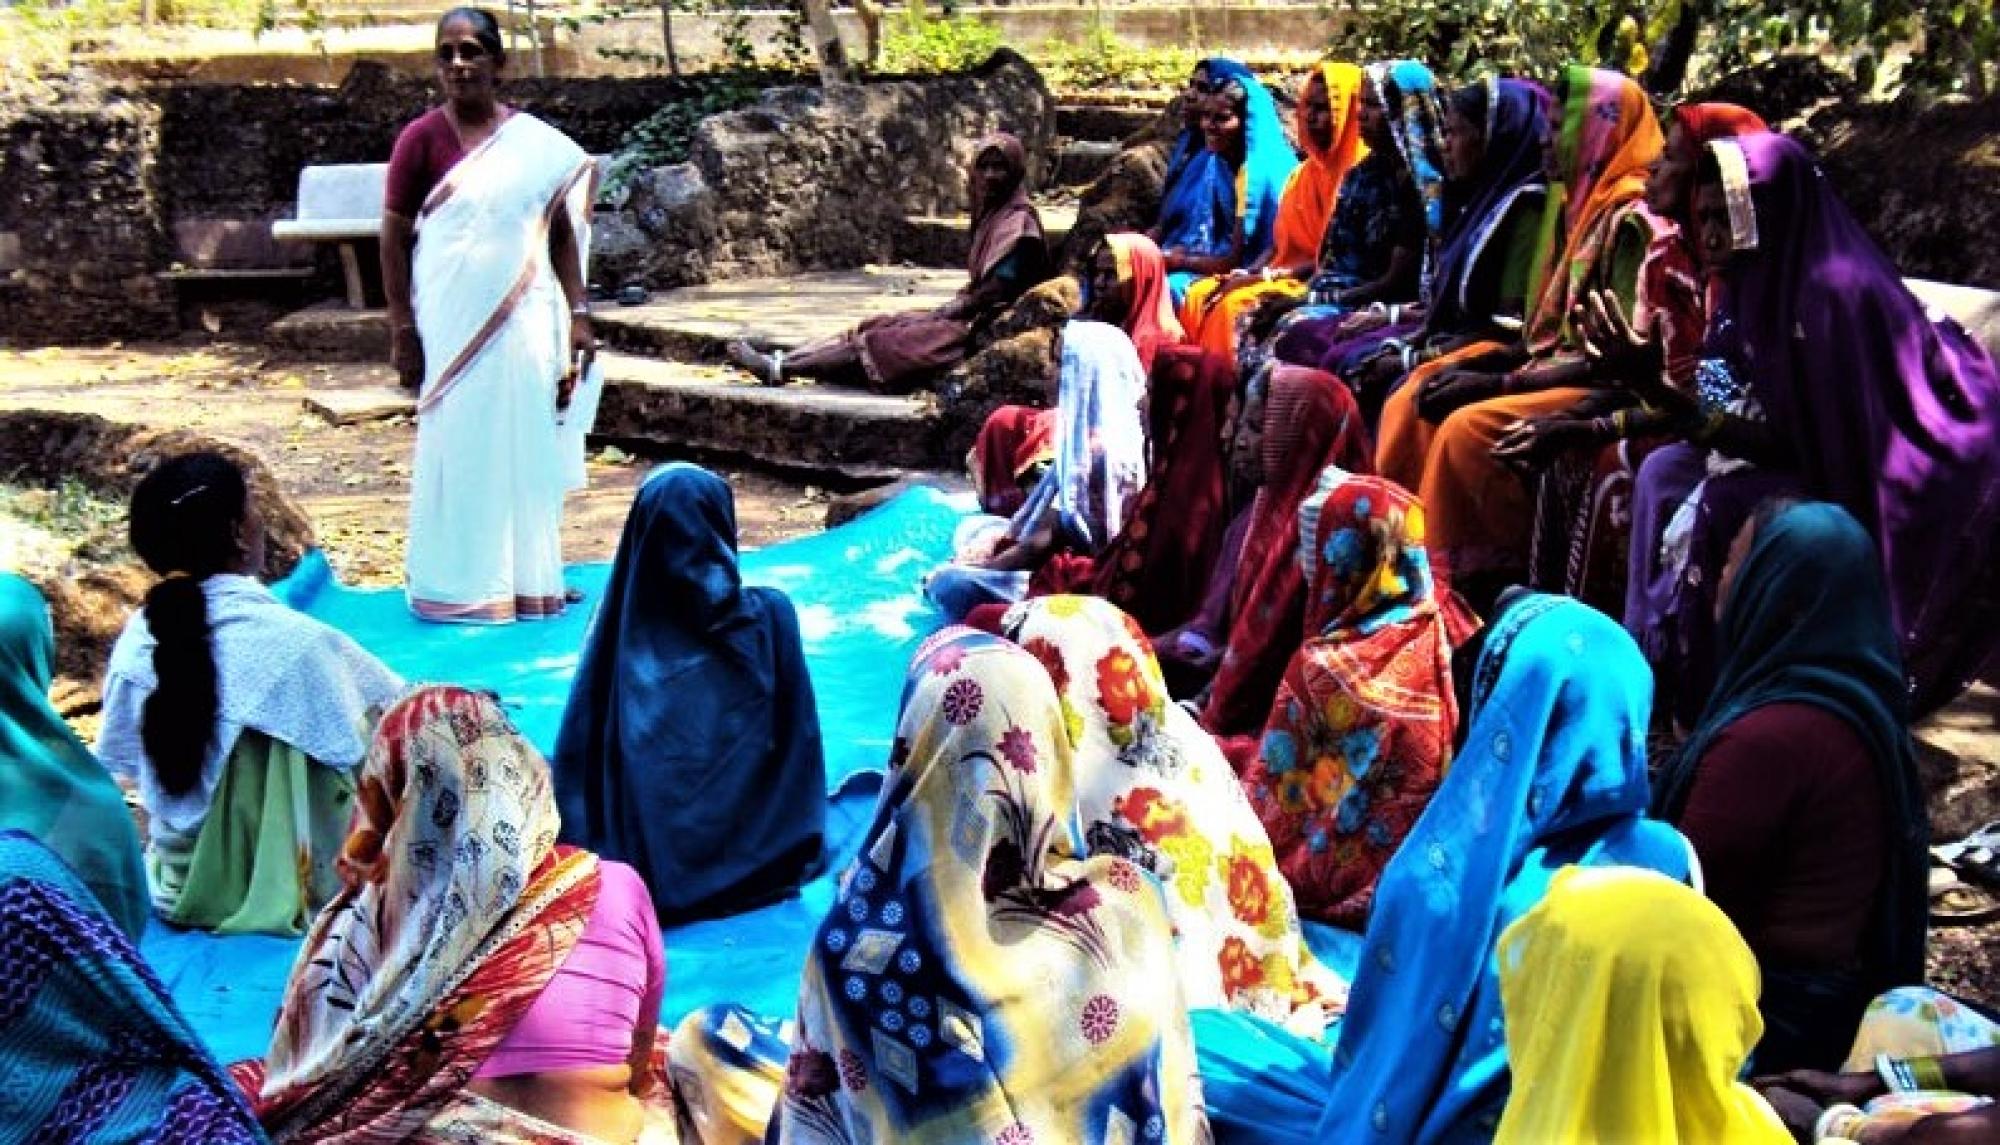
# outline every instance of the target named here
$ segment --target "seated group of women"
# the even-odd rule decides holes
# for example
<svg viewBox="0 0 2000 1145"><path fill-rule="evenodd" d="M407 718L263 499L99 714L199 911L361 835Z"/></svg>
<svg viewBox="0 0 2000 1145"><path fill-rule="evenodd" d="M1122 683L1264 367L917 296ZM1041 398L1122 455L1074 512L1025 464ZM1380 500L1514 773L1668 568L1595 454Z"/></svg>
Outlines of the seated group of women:
<svg viewBox="0 0 2000 1145"><path fill-rule="evenodd" d="M1737 109L1682 108L1664 140L1642 92L1617 74L1573 68L1554 92L1500 79L1439 99L1421 64L1320 68L1301 101L1296 171L1263 86L1236 64L1207 61L1190 96L1204 142L1181 141L1157 234L1112 236L1094 261L1088 315L1065 327L1050 411L1002 411L974 451L983 505L929 593L977 626L944 630L914 656L878 810L812 943L794 1021L711 1008L664 1035L661 922L732 912L789 893L823 864L824 766L795 617L781 594L741 586L727 485L693 466L666 466L640 492L549 763L484 693L405 684L350 640L292 612L256 581L263 536L240 468L212 454L165 462L134 493L133 545L164 578L113 651L97 763L47 708L48 620L28 589L11 611L9 735L25 744L0 848L0 921L34 957L3 1044L41 1080L28 1118L60 1135L163 1122L201 1140L952 1141L1595 1139L1975 1139L1995 1124L1978 1100L2000 1032L1948 998L1891 991L1923 975L1926 829L1907 724L1984 657L1987 563L1937 557L1946 519L1983 555L1993 536L1994 367L1958 328L1924 313L1818 176L1807 153ZM222 1072L194 1042L133 949L149 902L177 925L306 935L266 1058ZM1658 614L1627 608L1625 628L1575 598L1500 588L1527 576L1590 598L1607 474L1675 436L1640 469L1630 567L1670 585ZM1307 920L1362 932L1357 974L1344 983L1306 945ZM1647 768L1654 695L1663 688L1692 731L1654 779ZM144 860L107 768L132 780L148 822ZM840 348L864 371L900 335ZM983 150L981 178L1005 178L1005 146ZM980 200L1012 215L1018 179Z"/></svg>

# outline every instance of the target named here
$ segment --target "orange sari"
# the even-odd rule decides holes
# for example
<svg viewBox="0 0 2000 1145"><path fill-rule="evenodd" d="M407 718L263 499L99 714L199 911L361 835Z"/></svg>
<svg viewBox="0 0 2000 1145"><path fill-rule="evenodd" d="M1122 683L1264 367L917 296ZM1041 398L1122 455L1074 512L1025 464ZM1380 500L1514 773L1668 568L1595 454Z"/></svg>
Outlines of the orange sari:
<svg viewBox="0 0 2000 1145"><path fill-rule="evenodd" d="M1417 368L1386 401L1378 430L1377 472L1415 492L1429 515L1431 553L1435 561L1454 576L1526 565L1534 503L1522 479L1492 456L1492 450L1514 421L1563 412L1591 391L1575 386L1504 395L1460 408L1435 425L1417 415L1416 398L1427 379L1506 347L1498 342L1480 342ZM1620 73L1572 67L1559 149L1567 183L1552 190L1544 230L1550 261L1539 269L1532 292L1539 296L1524 335L1531 361L1549 361L1576 352L1580 344L1568 321L1572 309L1592 290L1613 288L1611 268L1620 249L1619 232L1626 223L1647 218L1639 209L1647 167L1662 152L1663 135L1643 89ZM1558 222L1565 224L1561 250L1554 249Z"/></svg>
<svg viewBox="0 0 2000 1145"><path fill-rule="evenodd" d="M1315 263L1322 236L1335 207L1339 189L1348 171L1368 153L1360 137L1359 101L1363 72L1357 65L1324 61L1317 67L1328 93L1333 122L1333 142L1325 150L1314 148L1306 128L1303 99L1295 115L1295 135L1308 149L1308 158L1294 172L1283 191L1268 267L1288 267ZM1297 298L1305 295L1306 282L1293 278L1253 282L1224 292L1225 276L1211 276L1189 286L1179 316L1188 340L1235 363L1237 320L1270 297Z"/></svg>

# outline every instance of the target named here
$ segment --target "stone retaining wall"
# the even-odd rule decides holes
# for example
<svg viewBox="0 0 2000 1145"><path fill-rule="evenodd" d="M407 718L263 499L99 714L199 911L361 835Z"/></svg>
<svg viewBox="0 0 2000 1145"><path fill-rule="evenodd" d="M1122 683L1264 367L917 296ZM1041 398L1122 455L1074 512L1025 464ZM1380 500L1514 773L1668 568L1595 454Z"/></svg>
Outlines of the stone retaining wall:
<svg viewBox="0 0 2000 1145"><path fill-rule="evenodd" d="M262 223L291 214L300 169L309 164L386 161L398 129L436 102L430 82L363 63L338 88L200 84L107 85L88 78L71 79L33 100L0 101L0 337L45 342L171 336L178 326L173 288L156 277L179 257L173 235L191 223ZM972 137L1000 126L1017 132L1041 166L1053 133L1053 101L1032 66L1009 53L972 76L864 83L830 93L799 86L775 89L757 106L703 126L694 161L639 180L640 188L604 216L595 277L614 284L639 279L656 288L723 276L858 265L888 256L891 234L905 215L962 211L964 168ZM518 80L505 85L507 100L552 122L596 155L614 152L629 129L670 102L701 98L719 79ZM323 295L337 294L330 250L320 250Z"/></svg>

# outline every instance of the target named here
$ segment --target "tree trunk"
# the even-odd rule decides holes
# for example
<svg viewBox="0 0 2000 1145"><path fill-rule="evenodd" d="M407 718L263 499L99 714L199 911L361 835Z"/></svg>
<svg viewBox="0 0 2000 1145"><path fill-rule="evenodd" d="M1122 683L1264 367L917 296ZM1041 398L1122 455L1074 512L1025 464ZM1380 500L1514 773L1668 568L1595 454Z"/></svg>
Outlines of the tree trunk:
<svg viewBox="0 0 2000 1145"><path fill-rule="evenodd" d="M665 54L670 74L677 77L681 74L674 40L672 18L672 0L661 0L660 7L662 18L663 37Z"/></svg>
<svg viewBox="0 0 2000 1145"><path fill-rule="evenodd" d="M828 0L801 0L806 14L808 28L823 87L849 82L851 75L850 65L840 41Z"/></svg>
<svg viewBox="0 0 2000 1145"><path fill-rule="evenodd" d="M1650 61L1641 85L1652 95L1659 98L1668 98L1677 93L1685 82L1687 72L1697 41L1706 6L1701 0L1682 0L1676 19L1650 53Z"/></svg>

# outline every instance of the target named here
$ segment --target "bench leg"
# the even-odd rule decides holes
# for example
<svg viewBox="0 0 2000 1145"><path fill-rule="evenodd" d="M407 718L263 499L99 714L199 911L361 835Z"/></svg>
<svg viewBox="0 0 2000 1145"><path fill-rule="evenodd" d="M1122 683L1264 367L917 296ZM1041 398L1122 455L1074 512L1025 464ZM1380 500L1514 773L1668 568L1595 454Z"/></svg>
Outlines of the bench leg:
<svg viewBox="0 0 2000 1145"><path fill-rule="evenodd" d="M338 246L345 278L347 307L354 310L366 309L366 301L359 261L354 242L343 242Z"/></svg>

